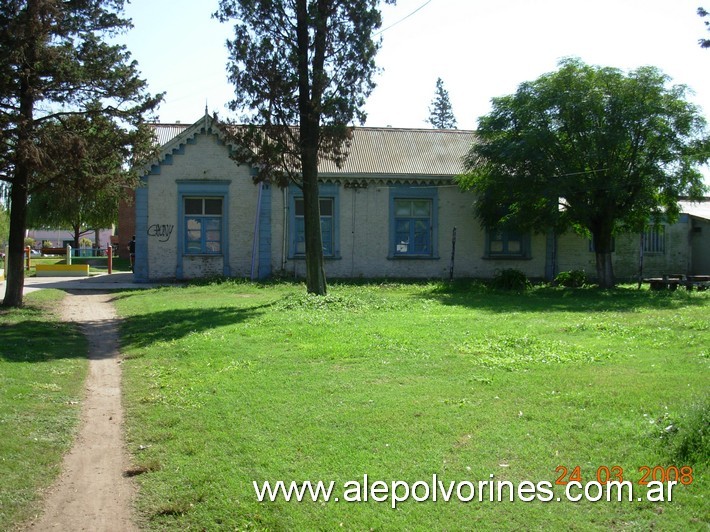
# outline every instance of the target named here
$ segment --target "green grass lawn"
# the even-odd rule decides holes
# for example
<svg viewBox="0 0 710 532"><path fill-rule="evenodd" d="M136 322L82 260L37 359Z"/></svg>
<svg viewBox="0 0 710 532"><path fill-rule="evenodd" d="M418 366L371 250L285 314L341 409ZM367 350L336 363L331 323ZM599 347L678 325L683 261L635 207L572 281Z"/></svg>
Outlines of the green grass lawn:
<svg viewBox="0 0 710 532"><path fill-rule="evenodd" d="M126 319L122 332L128 437L140 484L139 509L144 526L155 529L194 529L352 530L571 529L708 529L708 466L710 292L658 293L621 287L613 292L540 288L522 294L497 292L472 283L333 285L327 298L306 297L303 286L284 284L262 286L227 282L220 284L169 288L120 294L116 306ZM645 467L692 467L692 483L675 487L672 502L489 502L487 491L482 502L435 501L379 502L344 502L349 480L429 482L435 473L442 483L470 481L551 482L555 497L564 497L564 486L553 486L563 467L571 474L578 465L582 481L596 480L597 472L617 465L634 485L634 499L646 493L639 484ZM335 481L340 502L258 502L252 482Z"/></svg>
<svg viewBox="0 0 710 532"><path fill-rule="evenodd" d="M86 355L86 342L75 326L59 322L55 313L64 293L56 290L44 290L25 295L25 308L17 310L0 310L0 530L10 530L13 524L33 516L38 507L40 490L50 485L60 471L62 457L72 444L76 429L87 366Z"/></svg>

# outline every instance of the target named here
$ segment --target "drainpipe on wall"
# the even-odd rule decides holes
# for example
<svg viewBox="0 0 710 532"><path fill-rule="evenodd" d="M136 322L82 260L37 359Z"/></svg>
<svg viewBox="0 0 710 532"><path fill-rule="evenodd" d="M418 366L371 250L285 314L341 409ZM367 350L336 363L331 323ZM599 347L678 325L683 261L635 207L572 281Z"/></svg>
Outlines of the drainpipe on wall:
<svg viewBox="0 0 710 532"><path fill-rule="evenodd" d="M250 277L253 282L258 276L258 270L255 273L257 261L256 263L259 246L259 229L263 182L258 182L258 191L256 211L254 226L251 267L251 273Z"/></svg>
<svg viewBox="0 0 710 532"><path fill-rule="evenodd" d="M689 216L688 246L687 245L688 252L686 264L687 275L692 275L698 273L694 271L693 256L693 237L695 221L694 218Z"/></svg>
<svg viewBox="0 0 710 532"><path fill-rule="evenodd" d="M358 190L356 187L352 189L351 228L351 238L352 238L350 254L351 256L351 277L355 276L354 266L355 256L355 240L356 214L355 216L356 208L356 198Z"/></svg>
<svg viewBox="0 0 710 532"><path fill-rule="evenodd" d="M287 240L288 232L287 219L288 210L287 197L287 191L285 186L282 190L282 201L283 205L282 216L283 217L282 224L282 247L281 268L281 272L285 272L286 266Z"/></svg>
<svg viewBox="0 0 710 532"><path fill-rule="evenodd" d="M640 247L639 251L638 270L638 284L637 288L640 289L642 285L643 278L644 260L644 247L645 233L641 231L640 235L640 239L639 243Z"/></svg>

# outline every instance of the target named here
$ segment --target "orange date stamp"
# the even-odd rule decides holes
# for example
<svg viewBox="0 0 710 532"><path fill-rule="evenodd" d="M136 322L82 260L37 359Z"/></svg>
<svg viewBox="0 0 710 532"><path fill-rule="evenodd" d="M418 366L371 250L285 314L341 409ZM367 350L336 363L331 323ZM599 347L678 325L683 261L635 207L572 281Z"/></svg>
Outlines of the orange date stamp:
<svg viewBox="0 0 710 532"><path fill-rule="evenodd" d="M693 483L693 468L689 466L678 467L673 465L669 466L652 466L643 465L638 468L639 478L636 482L642 486L646 486L651 482L667 483L671 482L689 485ZM605 484L611 482L624 482L624 470L621 466L615 465L610 467L602 465L598 467L589 480L595 480L600 484ZM559 475L554 484L561 485L566 485L571 482L583 483L582 471L580 466L569 468L560 464L554 471Z"/></svg>

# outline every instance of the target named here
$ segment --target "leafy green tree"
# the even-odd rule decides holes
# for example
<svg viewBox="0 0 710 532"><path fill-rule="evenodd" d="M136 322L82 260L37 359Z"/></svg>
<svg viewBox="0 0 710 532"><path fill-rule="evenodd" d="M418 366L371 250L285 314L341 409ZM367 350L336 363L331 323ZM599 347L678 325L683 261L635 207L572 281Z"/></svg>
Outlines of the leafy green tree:
<svg viewBox="0 0 710 532"><path fill-rule="evenodd" d="M61 0L9 0L0 3L0 94L0 177L10 185L10 257L4 306L21 306L24 277L21 256L27 217L27 204L38 176L47 176L57 164L57 156L67 159L77 156L75 134L56 128L53 136L43 135L44 125L51 122L64 123L69 116L80 115L103 116L129 130L142 123L144 115L156 107L162 97L147 95L145 81L140 79L136 64L124 46L108 43L104 39L128 30L130 21L120 18L125 0L85 0L68 2Z"/></svg>
<svg viewBox="0 0 710 532"><path fill-rule="evenodd" d="M429 110L429 116L428 121L435 129L457 129L457 122L453 112L449 97L448 91L444 88L442 79L438 78L436 82L436 93Z"/></svg>
<svg viewBox="0 0 710 532"><path fill-rule="evenodd" d="M237 161L252 163L260 169L257 180L268 180L283 186L292 181L303 190L306 257L306 283L308 293L325 294L327 290L324 269L318 193L318 161L324 159L343 161L346 156L351 123L355 120L362 122L366 119L362 107L374 87L375 56L380 44L373 39L373 32L381 26L380 0L220 0L217 18L223 22L234 20L234 39L228 42L229 57L228 76L235 87L235 100L230 103L231 109L244 112L240 120L249 126L234 129L235 141L246 149L237 155ZM384 0L392 5L396 0Z"/></svg>
<svg viewBox="0 0 710 532"><path fill-rule="evenodd" d="M484 226L510 225L518 229L544 231L553 228L559 232L572 228L583 234L591 235L595 244L597 278L601 288L615 285L611 260L612 235L621 230L640 231L655 216L663 214L671 221L677 216L679 195L700 197L704 190L702 174L696 168L710 159L710 142L702 113L684 98L687 90L684 86L668 86L669 78L653 67L642 67L626 75L617 69L589 66L574 58L561 61L559 70L520 85L516 93L493 99L493 111L480 119L477 140L465 158L465 174L457 178L461 187L476 192L474 210Z"/></svg>
<svg viewBox="0 0 710 532"><path fill-rule="evenodd" d="M698 15L703 18L710 17L710 13L708 13L703 7L699 7L697 11ZM710 39L703 39L699 39L699 43L702 48L710 48ZM710 21L705 20L704 23L707 29L710 31Z"/></svg>
<svg viewBox="0 0 710 532"><path fill-rule="evenodd" d="M81 234L92 228L108 227L117 221L119 200L139 184L138 174L133 169L136 165L127 165L125 161L134 161L138 158L144 158L153 151L154 136L149 128L143 125L127 131L104 115L91 115L73 115L63 119L45 123L39 132L41 138L47 138L49 143L52 138L63 136L71 147L72 157L54 157L52 166L46 165L42 173L36 176L28 207L28 222L35 227L45 226L63 228L71 228L74 234L74 247L78 247Z"/></svg>

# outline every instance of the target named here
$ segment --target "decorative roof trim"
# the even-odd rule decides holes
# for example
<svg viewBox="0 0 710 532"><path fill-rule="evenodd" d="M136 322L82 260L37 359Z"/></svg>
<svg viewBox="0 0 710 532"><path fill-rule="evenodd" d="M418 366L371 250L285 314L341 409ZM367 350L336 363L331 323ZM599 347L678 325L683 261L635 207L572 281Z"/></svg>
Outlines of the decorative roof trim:
<svg viewBox="0 0 710 532"><path fill-rule="evenodd" d="M153 167L165 163L173 154L182 153L185 146L193 142L198 135L203 134L210 134L214 135L231 150L235 150L239 147L226 140L226 136L220 123L215 117L211 117L206 112L203 117L160 147L156 157L142 166L142 175L148 175Z"/></svg>
<svg viewBox="0 0 710 532"><path fill-rule="evenodd" d="M367 186L383 186L407 184L414 185L428 185L432 186L449 185L453 184L453 176L448 175L436 176L431 175L401 174L352 174L336 175L323 173L319 173L318 180L323 183L342 184L347 188L367 188Z"/></svg>
<svg viewBox="0 0 710 532"><path fill-rule="evenodd" d="M375 184L426 184L449 183L457 175L463 172L463 156L473 140L475 132L462 130L441 130L358 127L353 130L352 145L357 144L341 167L324 157L319 163L319 178L320 182ZM214 134L233 154L243 149L230 140L229 129L232 125L220 123L217 118L206 115L189 127L178 124L155 124L159 139L169 138L159 149L157 158L144 166L143 172L157 174L161 165L169 163L172 155L184 153L184 147L195 142L195 138L201 134ZM170 138L177 130L181 132Z"/></svg>

